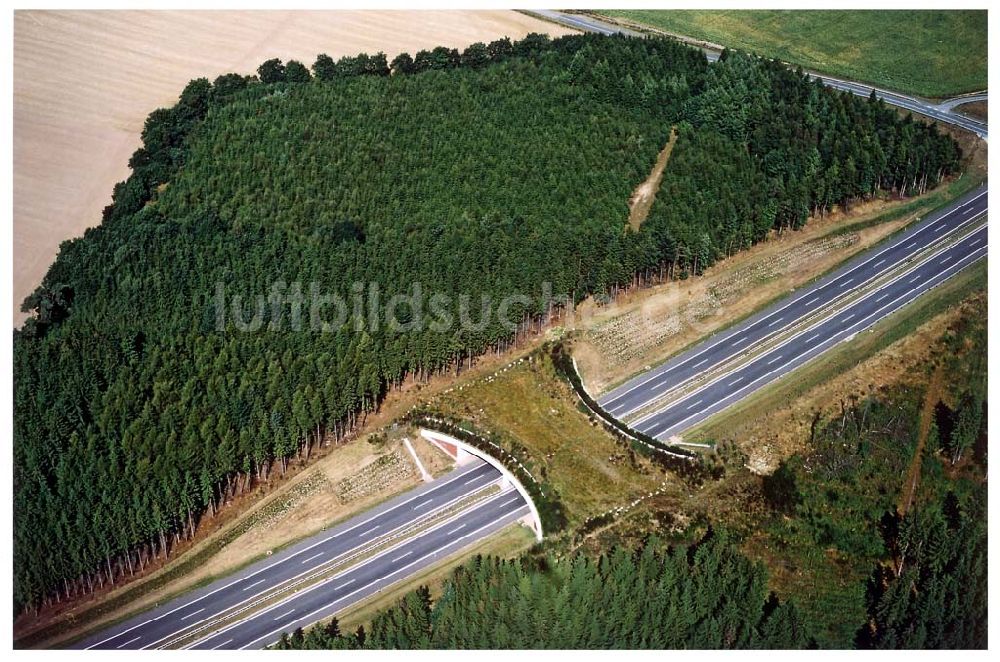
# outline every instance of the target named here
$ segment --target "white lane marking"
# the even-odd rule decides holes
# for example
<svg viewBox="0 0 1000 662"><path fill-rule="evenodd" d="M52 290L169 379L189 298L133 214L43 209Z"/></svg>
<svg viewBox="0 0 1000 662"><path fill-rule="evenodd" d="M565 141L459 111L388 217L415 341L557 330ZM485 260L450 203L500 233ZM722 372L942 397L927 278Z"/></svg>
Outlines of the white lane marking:
<svg viewBox="0 0 1000 662"><path fill-rule="evenodd" d="M417 494L401 502L354 525L349 528L339 532L296 553L296 555L300 554L335 537L339 537L356 529L371 521L384 516L405 505L410 503L415 500L432 494L474 472L490 466L485 463L466 471L461 471L458 475L451 477L447 480L420 494ZM257 574L277 565L288 559L284 559L273 564L254 574Z"/></svg>
<svg viewBox="0 0 1000 662"><path fill-rule="evenodd" d="M391 560L394 563L401 560L406 557L412 554L412 550L411 550Z"/></svg>
<svg viewBox="0 0 1000 662"><path fill-rule="evenodd" d="M747 338L746 336L743 337L733 343L733 346L735 346L740 344L744 342Z"/></svg>
<svg viewBox="0 0 1000 662"><path fill-rule="evenodd" d="M205 608L202 608L198 610L188 614L180 618L181 621L186 620L205 610Z"/></svg>
<svg viewBox="0 0 1000 662"><path fill-rule="evenodd" d="M880 260L873 265L875 267L877 267L885 262L887 260L884 258Z"/></svg>
<svg viewBox="0 0 1000 662"><path fill-rule="evenodd" d="M803 304L808 306L819 299L819 296L816 296Z"/></svg>
<svg viewBox="0 0 1000 662"><path fill-rule="evenodd" d="M916 246L917 244L917 242L913 242L907 246L906 247L907 250Z"/></svg>
<svg viewBox="0 0 1000 662"><path fill-rule="evenodd" d="M977 239L969 244L971 246L969 247L974 246L981 242L981 240L982 239L978 238Z"/></svg>
<svg viewBox="0 0 1000 662"><path fill-rule="evenodd" d="M728 384L728 386L732 386L739 382L743 380L743 377L741 376L736 379Z"/></svg>
<svg viewBox="0 0 1000 662"><path fill-rule="evenodd" d="M874 300L877 303L888 297L891 293L892 292L887 291L881 296Z"/></svg>
<svg viewBox="0 0 1000 662"><path fill-rule="evenodd" d="M940 262L940 264L944 264L951 260L952 255L946 255Z"/></svg>
<svg viewBox="0 0 1000 662"><path fill-rule="evenodd" d="M117 649L121 649L138 640L142 637L138 636L116 647Z"/></svg>
<svg viewBox="0 0 1000 662"><path fill-rule="evenodd" d="M417 510L426 506L430 504L432 502L429 500L422 503L413 506L412 510Z"/></svg>
<svg viewBox="0 0 1000 662"><path fill-rule="evenodd" d="M334 590L339 590L355 582L355 578L350 580L338 586L336 586Z"/></svg>
<svg viewBox="0 0 1000 662"><path fill-rule="evenodd" d="M855 314L853 313L847 316L848 317L843 318L842 322L846 322L854 318L855 316Z"/></svg>
<svg viewBox="0 0 1000 662"><path fill-rule="evenodd" d="M452 534L456 532L465 527L464 523L447 532L448 535Z"/></svg>
<svg viewBox="0 0 1000 662"><path fill-rule="evenodd" d="M919 273L915 275L910 279L909 278L908 283L912 283L919 279L920 278L920 274Z"/></svg>
<svg viewBox="0 0 1000 662"><path fill-rule="evenodd" d="M661 435L665 434L672 430L677 430L682 425L706 411L706 409L691 415L679 422L661 429L657 431L657 424L651 427L641 428L636 428L651 436L661 439ZM921 262L914 266L909 270L898 276L890 283L885 286L886 288L893 283L900 281L908 275L914 273L924 265L930 263L930 261L939 256L947 250L947 248L941 248L927 257ZM775 349L782 347L801 335L810 331L823 324L823 321L819 321L813 326L808 328L786 340L780 344ZM701 387L696 391L690 397L706 389L725 378L728 374L724 374ZM938 276L934 276L929 280L908 291L907 294L927 285L929 282L933 288L933 281ZM648 420L663 413L666 409L650 413L639 423L643 423ZM746 386L742 387L737 393L744 391L749 386L759 381L768 375L764 375L751 382ZM967 256L955 264L957 264L969 261L969 257ZM785 363L782 367L787 367L794 360ZM980 251L973 254L974 259L979 259L976 256ZM856 328L859 323L855 323L851 328ZM946 278L956 272L954 269ZM769 374L773 374L779 368L771 371ZM733 395L725 397L722 401L724 401ZM883 310L888 306L884 306L879 310ZM730 375L736 370L727 373ZM870 315L866 320L871 318ZM726 409L730 405L726 405Z"/></svg>
<svg viewBox="0 0 1000 662"><path fill-rule="evenodd" d="M359 533L359 537L365 537L372 533L380 527L377 525L360 534Z"/></svg>
<svg viewBox="0 0 1000 662"><path fill-rule="evenodd" d="M636 378L636 382L623 391L616 394L609 393L601 404L611 413L615 413L622 405L614 405L615 402L619 402L628 394L656 379L666 375L690 361L713 349L730 338L724 337L713 343L709 342L699 353L687 358L672 366L665 363L644 375ZM899 247L905 239L901 238L897 241L888 243L882 250L854 266L848 273L856 272L863 267L890 251ZM984 190L968 201L949 210L939 215L938 220L945 218L961 209L972 205L989 193ZM812 292L806 291L801 296L791 299L778 309L771 312L772 316L797 303L807 296L811 296ZM947 234L954 234L963 228L969 222L965 221L950 229ZM914 233L918 234L930 228L932 224L928 223ZM832 281L819 287L820 290L832 284L836 281ZM621 414L626 415L636 410L634 408Z"/></svg>
<svg viewBox="0 0 1000 662"><path fill-rule="evenodd" d="M423 556L418 558L388 574L346 595L336 599L332 602L301 617L296 621L305 621L315 615L379 582L383 581L404 571L427 558L437 555L442 549L438 548ZM507 513L503 513L496 519L450 543L454 544L461 540L474 536L483 530L495 525L496 521L522 510L525 506L522 502L522 506ZM275 635L283 628L279 628L245 645L241 649L249 648L259 641ZM480 508L493 501L490 500L480 505Z"/></svg>
<svg viewBox="0 0 1000 662"><path fill-rule="evenodd" d="M220 648L225 645L230 643L234 640L231 638L211 648L211 650L215 650Z"/></svg>
<svg viewBox="0 0 1000 662"><path fill-rule="evenodd" d="M304 589L288 597L269 607L265 607L262 612L258 612L234 622L211 635L195 642L185 648L191 648L199 645L203 642L221 636L223 633L233 629L253 619L268 617L278 609L287 605L292 601L301 598L305 594L321 588L325 588L328 584L334 580L343 578L343 572L342 574ZM393 552L397 550L406 543L398 543L397 545L378 553L354 566L353 570L363 567L375 562ZM426 532L437 530L449 524L453 524L460 517L465 513L460 513L450 518L438 525L434 526ZM497 500L503 497L508 492L503 492L480 503L478 507L482 508L494 503ZM276 633L281 629L287 629L288 625L282 627L275 631ZM527 509L527 506L522 504L522 507L516 510ZM348 595L353 595L361 589L357 589ZM479 468L489 468L489 466L484 464ZM353 580L344 584L343 587L353 582ZM460 496L454 502L460 501L462 497ZM245 648L255 642L249 644L240 648ZM308 617L308 616L297 619L301 620Z"/></svg>
<svg viewBox="0 0 1000 662"><path fill-rule="evenodd" d="M852 277L841 284L841 288L845 287L850 284L854 282L854 280Z"/></svg>
<svg viewBox="0 0 1000 662"><path fill-rule="evenodd" d="M698 400L687 407L687 409L690 409L696 406L702 402L702 400L700 399Z"/></svg>
<svg viewBox="0 0 1000 662"><path fill-rule="evenodd" d="M295 612L294 608L274 618L274 621L277 621Z"/></svg>
<svg viewBox="0 0 1000 662"><path fill-rule="evenodd" d="M147 619L147 620L131 627L121 632L115 634L87 647L85 650L89 650L123 635L129 632L145 625L157 619Z"/></svg>
<svg viewBox="0 0 1000 662"><path fill-rule="evenodd" d="M324 553L320 552L302 561L301 564L305 564L311 561L324 555Z"/></svg>
<svg viewBox="0 0 1000 662"><path fill-rule="evenodd" d="M473 473L485 471L484 477L494 471L487 463L469 465L468 469L457 470L451 475L442 479L421 493L410 497L347 528L310 545L243 577L236 579L193 600L175 608L155 618L147 620L89 646L88 649L92 649L154 621L158 621L168 616L184 609L218 592L260 575L270 569L290 561L311 549L341 535L348 533L371 521L384 516L419 498L435 493ZM153 642L144 645L143 648L150 648L176 635L184 629L183 627ZM463 496L459 496L440 507L444 508L460 500ZM308 570L295 578L312 571ZM389 531L393 531L401 527L395 527ZM237 604L245 604L245 600Z"/></svg>
<svg viewBox="0 0 1000 662"><path fill-rule="evenodd" d="M463 487L465 485L468 485L477 481L481 477L476 477L474 478L469 480L463 483Z"/></svg>
<svg viewBox="0 0 1000 662"><path fill-rule="evenodd" d="M820 333L815 333L817 334L814 334L805 340L806 343L809 343L820 335Z"/></svg>
<svg viewBox="0 0 1000 662"><path fill-rule="evenodd" d="M243 591L246 591L266 581L266 579L261 579L244 588Z"/></svg>
<svg viewBox="0 0 1000 662"><path fill-rule="evenodd" d="M651 427L635 427L640 424L644 424L651 419L662 414L670 408L655 411L647 415L641 420L633 423L633 428L637 429L649 435L661 439L660 435L679 428L683 424L702 413L703 412L699 412L687 417L680 422L668 426L657 431L658 425L655 424ZM903 278L918 271L923 266L930 263L934 258L938 257L946 251L947 247L942 247L903 273L897 276L889 283L885 287L897 282L901 282ZM814 330L825 322L822 319L812 326L794 335L771 349L776 350L786 345L802 335ZM739 367L727 373L722 375L702 386L687 397L693 397L718 382L733 374ZM759 378L749 383L754 384L762 378ZM959 262L965 262L969 257L965 257ZM931 281L925 281L919 288ZM739 390L742 391L748 387L744 386ZM933 281L934 277L930 279Z"/></svg>
<svg viewBox="0 0 1000 662"><path fill-rule="evenodd" d="M770 365L779 360L782 358L782 355L777 355L777 356L767 363L766 365Z"/></svg>
<svg viewBox="0 0 1000 662"><path fill-rule="evenodd" d="M777 324L783 320L783 317L779 317L768 325L769 328L772 327Z"/></svg>
<svg viewBox="0 0 1000 662"><path fill-rule="evenodd" d="M696 368L702 365L708 361L710 359L706 358L701 361L693 366L691 367Z"/></svg>
<svg viewBox="0 0 1000 662"><path fill-rule="evenodd" d="M977 252L963 258L952 267L950 273L940 272L928 280L898 296L891 302L865 317L846 329L841 329L838 333L844 337L848 337L853 330L874 320L873 324L911 302L918 296L932 287L943 282L963 269L965 264L969 264L977 260L982 256ZM656 432L654 427L645 432L657 438L672 431L679 429L689 421L712 407L716 407L727 400L732 400L714 412L717 413L728 409L735 401L731 399L764 379L803 358L805 353L794 357L784 364L750 382L737 391L726 396L712 405ZM878 315L895 304L901 301L900 305L876 319ZM804 364L821 355L823 351L805 358ZM903 301L913 293L918 293L906 301Z"/></svg>

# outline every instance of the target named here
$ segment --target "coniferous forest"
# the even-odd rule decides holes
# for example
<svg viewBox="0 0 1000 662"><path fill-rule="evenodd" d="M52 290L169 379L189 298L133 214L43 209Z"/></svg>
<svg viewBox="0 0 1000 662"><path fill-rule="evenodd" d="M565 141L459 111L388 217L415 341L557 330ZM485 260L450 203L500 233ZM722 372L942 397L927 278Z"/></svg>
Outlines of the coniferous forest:
<svg viewBox="0 0 1000 662"><path fill-rule="evenodd" d="M434 601L425 586L411 592L374 616L369 626L342 633L336 619L303 632L283 633L276 649L480 649L487 648L612 649L794 649L818 647L816 633L793 602L784 602L768 591L768 571L739 553L725 533L710 531L692 547L667 547L653 537L636 550L616 548L596 561L581 554L568 559L522 557L514 560L478 557L452 572ZM853 644L862 649L965 649L986 647L986 542L985 493L960 504L952 493L943 506L935 503L902 517L884 536L893 562L876 566L868 582L865 623L858 622Z"/></svg>
<svg viewBox="0 0 1000 662"><path fill-rule="evenodd" d="M793 602L783 602L767 590L768 572L735 550L725 534L711 532L693 547L666 548L653 537L637 550L617 548L596 561L582 555L560 560L525 557L509 561L480 556L459 568L446 580L435 602L424 586L377 613L368 627L342 634L336 619L324 625L283 634L277 649L416 649L543 648L566 649L683 649L812 648L819 643L807 620ZM864 649L962 649L986 647L986 541L985 494L959 507L953 493L950 501L911 512L885 534L893 563L875 566L866 595L867 622L858 622L853 644Z"/></svg>
<svg viewBox="0 0 1000 662"><path fill-rule="evenodd" d="M544 648L553 649L804 648L814 644L794 605L780 602L768 592L765 568L734 551L724 535L712 532L691 548L666 548L659 540L651 539L638 551L617 548L596 561L580 555L564 560L522 558L512 561L478 557L456 570L447 580L439 598L432 602L426 588L417 589L374 617L369 628L341 634L336 619L327 625L284 635L276 647L286 649L348 648L391 649L421 649Z"/></svg>
<svg viewBox="0 0 1000 662"><path fill-rule="evenodd" d="M64 245L41 285L23 306L34 314L14 336L15 606L22 609L86 592L142 567L194 531L198 518L320 444L340 439L402 381L462 369L483 352L499 351L556 311L539 297L545 282L557 298L575 302L649 280L686 277L774 232L800 228L808 216L880 194L907 196L924 191L958 169L960 151L952 139L871 99L836 93L776 63L733 52L710 66L700 52L672 41L586 35L557 39L531 34L523 40L475 44L462 52L444 48L397 56L318 57L313 66L270 60L253 77L233 74L191 81L174 107L157 110L146 121L129 180L118 184L98 226ZM396 324L353 322L325 332L291 329L287 311L262 303L277 288L287 294L296 283L350 300L356 283L377 283L383 299L420 288L450 297L440 314L459 318L458 295L468 294L477 321L481 296L529 295L511 309L515 329L489 318L483 324L402 330L414 311L395 310ZM673 126L679 136L650 215L637 232L627 226L629 196L646 177ZM722 644L769 643L771 619L763 617ZM460 633L442 630L441 641L459 641ZM258 310L260 325L244 324ZM241 314L227 305L239 297Z"/></svg>

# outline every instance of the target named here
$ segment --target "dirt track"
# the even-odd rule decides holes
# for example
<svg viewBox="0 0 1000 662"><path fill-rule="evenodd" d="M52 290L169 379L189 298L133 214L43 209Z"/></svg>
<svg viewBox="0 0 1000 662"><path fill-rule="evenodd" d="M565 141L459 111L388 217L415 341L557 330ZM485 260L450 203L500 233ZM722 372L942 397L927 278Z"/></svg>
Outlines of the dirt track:
<svg viewBox="0 0 1000 662"><path fill-rule="evenodd" d="M21 302L40 282L57 253L60 241L81 235L86 228L98 224L102 207L109 203L113 185L128 176L127 160L136 147L145 116L156 107L172 104L187 80L202 76L211 77L228 72L252 73L267 58L299 59L309 66L321 51L335 57L355 53L384 51L388 56L440 45L458 48L506 35L515 40L534 30L560 36L569 30L510 11L345 11L341 12L185 11L69 12L17 11L14 22L14 322L18 327L25 317L19 310Z"/></svg>

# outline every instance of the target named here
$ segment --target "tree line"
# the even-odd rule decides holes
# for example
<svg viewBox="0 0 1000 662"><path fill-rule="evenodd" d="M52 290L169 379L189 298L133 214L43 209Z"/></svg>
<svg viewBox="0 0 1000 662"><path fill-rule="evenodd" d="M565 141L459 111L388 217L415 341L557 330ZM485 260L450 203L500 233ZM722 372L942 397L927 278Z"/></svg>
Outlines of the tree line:
<svg viewBox="0 0 1000 662"><path fill-rule="evenodd" d="M282 649L689 649L806 648L813 642L793 603L782 603L767 590L767 570L738 553L724 533L711 532L695 546L669 548L653 537L637 551L618 547L596 561L582 554L563 559L522 557L513 561L481 556L456 569L442 587L440 597L433 601L425 586L407 594L394 605L375 614L368 628L361 627L353 633L341 633L336 619L323 626L283 635L276 647Z"/></svg>

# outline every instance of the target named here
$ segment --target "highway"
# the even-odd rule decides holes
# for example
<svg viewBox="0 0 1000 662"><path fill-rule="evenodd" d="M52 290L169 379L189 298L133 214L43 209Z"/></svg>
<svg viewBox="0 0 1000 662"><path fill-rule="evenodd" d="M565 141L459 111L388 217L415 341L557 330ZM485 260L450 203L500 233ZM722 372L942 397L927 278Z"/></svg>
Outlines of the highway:
<svg viewBox="0 0 1000 662"><path fill-rule="evenodd" d="M428 532L351 568L324 585L297 593L289 600L276 604L198 642L192 647L199 649L242 649L266 647L276 642L282 632L289 632L327 617L399 580L404 578L522 517L529 512L527 505L518 492L512 488Z"/></svg>
<svg viewBox="0 0 1000 662"><path fill-rule="evenodd" d="M855 257L840 267L785 299L777 302L754 315L601 396L597 401L609 414L624 420L635 412L648 407L660 398L709 370L748 350L752 346L780 333L793 324L853 292L871 280L888 273L932 244L965 228L987 210L988 198L986 184L933 213L877 246Z"/></svg>
<svg viewBox="0 0 1000 662"><path fill-rule="evenodd" d="M792 337L770 348L745 365L713 378L710 382L667 407L633 424L634 428L650 436L663 440L693 426L799 367L844 340L848 340L961 270L987 255L987 227L982 226L956 244L938 252L834 315L798 332Z"/></svg>
<svg viewBox="0 0 1000 662"><path fill-rule="evenodd" d="M837 89L851 92L860 96L868 97L874 88L877 97L889 104L924 115L938 121L954 125L975 133L984 138L988 137L987 124L958 112L955 108L958 104L966 102L964 97L945 101L937 104L929 101L872 87L864 84L842 80L810 72L811 77L820 79L825 85ZM986 100L986 94L975 96L981 100Z"/></svg>
<svg viewBox="0 0 1000 662"><path fill-rule="evenodd" d="M281 585L318 571L323 566L361 553L375 541L391 539L393 534L434 513L443 513L475 492L499 480L500 472L488 464L477 461L397 497L339 525L319 533L238 572L118 624L75 644L73 648L96 649L143 649L163 647L181 638L185 639L219 618L254 603ZM415 559L428 553L437 553L428 563L491 533L528 512L527 505L516 491L504 493L502 502L493 501L462 512L458 521L449 530L464 522L465 528L456 535L430 530L407 539L413 547ZM334 607L340 610L402 577L398 573L405 566L413 573L421 567L410 562L396 562L397 554L365 565L366 572L384 576L382 583L371 585L368 574L357 576L357 589L367 585L370 590L342 597ZM294 599L282 610L283 618L270 617L271 628L283 628L302 623L304 614L315 609L299 608L298 600L311 596L309 600L326 599L327 603L336 595L336 587L327 582L294 594ZM212 647L237 648L250 643L238 630L225 645ZM471 524L485 516L495 525L486 527ZM193 637L211 635L209 629Z"/></svg>
<svg viewBox="0 0 1000 662"><path fill-rule="evenodd" d="M959 97L938 103L882 89L856 82L839 79L814 72L808 70L809 75L820 80L825 84L833 88L868 97L874 88L877 97L889 104L927 116L935 120L957 126L973 132L984 138L988 137L987 125L956 110L955 107L962 103L987 100L987 94L983 93ZM535 14L575 29L608 35L620 33L630 36L642 36L641 33L585 15L573 14L552 10L531 10ZM702 49L710 62L718 60L719 52L708 49Z"/></svg>

